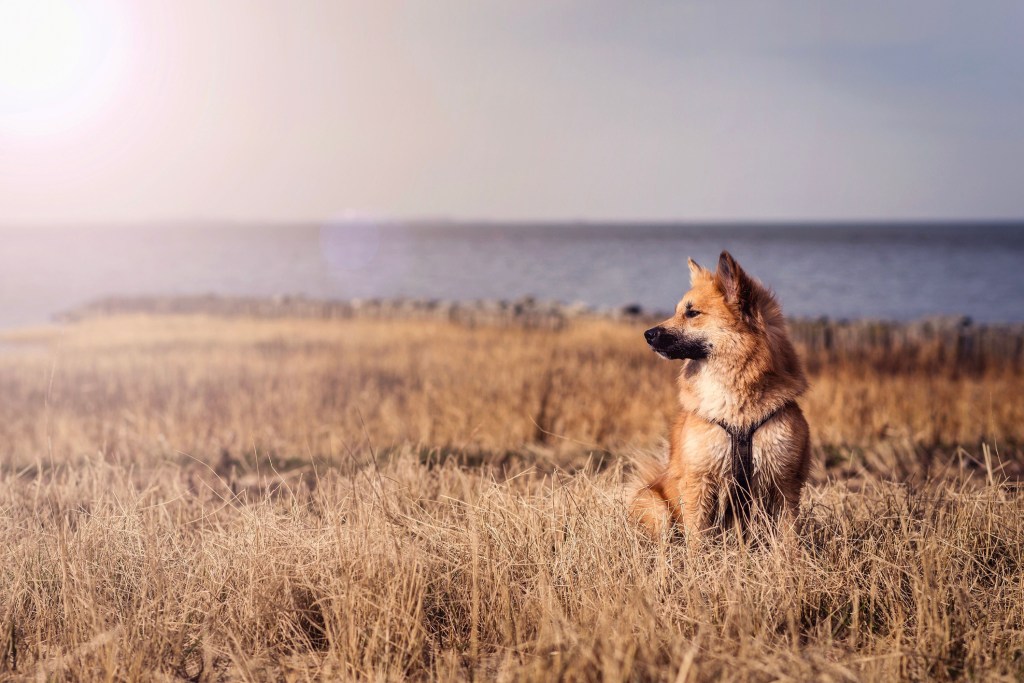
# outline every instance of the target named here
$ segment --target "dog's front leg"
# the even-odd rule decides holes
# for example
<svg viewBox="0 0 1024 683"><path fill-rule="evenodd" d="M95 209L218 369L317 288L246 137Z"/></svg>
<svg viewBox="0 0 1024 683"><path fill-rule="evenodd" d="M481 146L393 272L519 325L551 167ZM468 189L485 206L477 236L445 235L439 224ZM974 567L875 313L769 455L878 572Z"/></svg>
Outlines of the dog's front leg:
<svg viewBox="0 0 1024 683"><path fill-rule="evenodd" d="M681 517L684 529L688 538L698 539L707 531L713 528L717 506L717 486L706 477L694 477L683 483L682 490L682 513Z"/></svg>

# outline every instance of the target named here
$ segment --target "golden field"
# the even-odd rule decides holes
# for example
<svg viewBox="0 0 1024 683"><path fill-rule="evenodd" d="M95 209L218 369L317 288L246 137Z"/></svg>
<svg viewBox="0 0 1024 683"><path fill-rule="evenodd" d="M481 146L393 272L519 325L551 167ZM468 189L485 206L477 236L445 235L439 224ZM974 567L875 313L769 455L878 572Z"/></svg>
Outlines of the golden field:
<svg viewBox="0 0 1024 683"><path fill-rule="evenodd" d="M0 501L4 561L0 575L0 678L56 680L739 680L1020 679L1024 674L1024 495L1015 483L1024 470L1024 376L1019 367L994 363L970 372L915 356L879 363L842 361L805 347L813 388L803 400L818 460L797 532L747 546L731 540L694 547L675 539L647 540L627 521L622 501L634 460L657 457L674 407L674 366L647 351L638 324L584 319L554 330L416 320L113 315L56 327L9 332L0 339L0 441L4 448Z"/></svg>

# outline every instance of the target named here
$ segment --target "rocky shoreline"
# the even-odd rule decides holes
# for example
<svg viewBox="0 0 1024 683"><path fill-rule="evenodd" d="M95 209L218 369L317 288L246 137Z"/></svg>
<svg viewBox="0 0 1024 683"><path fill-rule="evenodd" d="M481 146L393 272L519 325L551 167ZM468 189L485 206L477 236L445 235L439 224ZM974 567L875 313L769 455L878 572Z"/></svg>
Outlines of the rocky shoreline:
<svg viewBox="0 0 1024 683"><path fill-rule="evenodd" d="M110 297L94 301L58 315L58 322L69 322L97 316L123 314L203 314L223 316L320 318L325 319L413 317L419 319L443 319L466 324L506 324L525 327L560 328L572 320L583 319L642 320L667 317L670 313L645 310L638 304L606 308L597 308L581 303L568 304L525 297L513 300L477 300L461 301L430 299L369 299L327 300L288 295L263 298L204 295L200 296L138 297Z"/></svg>
<svg viewBox="0 0 1024 683"><path fill-rule="evenodd" d="M72 322L99 316L130 314L171 315L206 315L236 317L342 319L395 319L444 320L467 326L494 325L523 328L558 330L582 321L607 320L640 326L667 318L671 313L644 309L639 303L612 308L596 308L580 303L567 304L528 297L512 300L445 301L432 299L383 299L321 300L302 296L244 297L206 295L157 297L111 297L95 301L55 316L59 322ZM811 362L859 361L897 372L903 364L944 366L951 364L966 371L1024 368L1024 323L975 324L967 316L942 316L904 322L869 320L791 319L789 324L792 337L812 358Z"/></svg>

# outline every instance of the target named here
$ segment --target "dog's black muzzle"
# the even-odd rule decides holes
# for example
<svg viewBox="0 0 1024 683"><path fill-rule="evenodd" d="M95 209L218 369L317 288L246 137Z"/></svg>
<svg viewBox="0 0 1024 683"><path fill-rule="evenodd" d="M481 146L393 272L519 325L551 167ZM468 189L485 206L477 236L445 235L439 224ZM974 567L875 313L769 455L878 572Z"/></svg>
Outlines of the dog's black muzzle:
<svg viewBox="0 0 1024 683"><path fill-rule="evenodd" d="M660 355L668 359L702 359L707 357L710 349L703 340L667 329L660 326L645 330L644 336L651 348Z"/></svg>

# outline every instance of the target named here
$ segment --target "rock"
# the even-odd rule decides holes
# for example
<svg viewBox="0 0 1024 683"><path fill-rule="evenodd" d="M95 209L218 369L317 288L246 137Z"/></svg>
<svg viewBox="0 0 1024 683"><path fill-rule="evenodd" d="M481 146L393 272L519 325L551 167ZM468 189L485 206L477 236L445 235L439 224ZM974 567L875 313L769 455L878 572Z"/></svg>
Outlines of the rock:
<svg viewBox="0 0 1024 683"><path fill-rule="evenodd" d="M642 305L636 303L632 303L621 306L618 310L618 314L623 317L637 317L643 315L644 311Z"/></svg>

